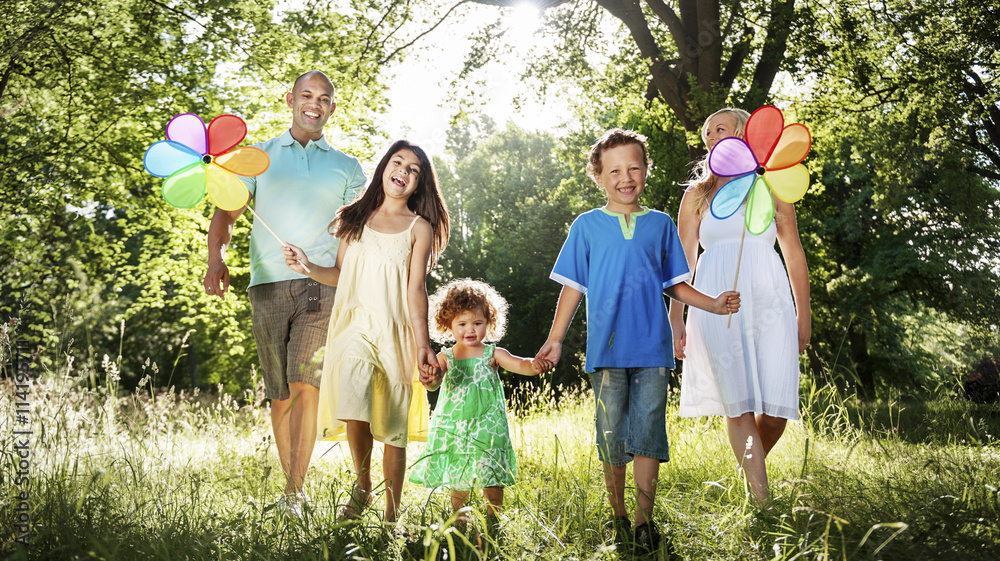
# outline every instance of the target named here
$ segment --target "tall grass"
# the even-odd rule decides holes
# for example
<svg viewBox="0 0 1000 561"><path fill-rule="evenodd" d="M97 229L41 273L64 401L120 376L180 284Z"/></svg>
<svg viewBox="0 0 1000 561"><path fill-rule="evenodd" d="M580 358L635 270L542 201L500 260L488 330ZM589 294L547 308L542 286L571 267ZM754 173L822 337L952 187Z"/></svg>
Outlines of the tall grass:
<svg viewBox="0 0 1000 561"><path fill-rule="evenodd" d="M336 511L346 500L351 474L344 445L319 445L306 486L312 500L302 520L286 517L274 505L284 483L271 440L269 414L257 389L237 401L227 395L154 389L144 382L136 393L120 394L116 384L116 363L105 359L102 385L90 385L88 375L45 374L34 381L31 393L33 433L30 487L33 527L28 547L13 543L15 498L12 399L4 399L0 408L0 476L0 526L8 559L616 559L633 557L613 547L601 469L593 446L593 401L588 389L566 392L556 401L548 388L525 398L512 420L512 434L518 455L519 482L507 490L500 532L486 536L482 554L475 530L485 528L481 496L471 501L472 530L457 528L447 492L406 485L401 523L395 528L383 524L377 507L355 522L337 522ZM768 460L775 512L763 512L753 507L719 418L679 419L674 395L667 414L672 460L661 467L654 519L671 539L675 556L664 547L653 557L667 559L1000 559L1000 450L996 437L1000 428L997 408L952 401L859 403L823 389L806 392L802 422L792 423ZM415 461L421 445L411 444L409 458ZM13 384L3 379L5 395L12 395Z"/></svg>

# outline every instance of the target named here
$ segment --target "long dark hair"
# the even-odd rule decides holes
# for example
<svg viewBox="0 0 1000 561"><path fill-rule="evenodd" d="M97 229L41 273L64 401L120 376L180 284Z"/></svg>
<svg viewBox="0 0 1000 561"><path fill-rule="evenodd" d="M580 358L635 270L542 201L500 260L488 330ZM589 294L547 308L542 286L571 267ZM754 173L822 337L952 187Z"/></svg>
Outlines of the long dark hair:
<svg viewBox="0 0 1000 561"><path fill-rule="evenodd" d="M412 151L418 158L420 165L420 171L415 191L408 198L406 206L431 224L433 235L430 259L430 267L434 266L447 245L450 235L450 224L448 210L440 189L434 167L427 155L422 149L406 140L398 140L390 146L374 171L368 187L360 198L350 204L339 209L336 216L329 226L330 233L349 243L360 240L365 225L370 217L384 203L385 195L382 183L384 173L393 155L404 149Z"/></svg>

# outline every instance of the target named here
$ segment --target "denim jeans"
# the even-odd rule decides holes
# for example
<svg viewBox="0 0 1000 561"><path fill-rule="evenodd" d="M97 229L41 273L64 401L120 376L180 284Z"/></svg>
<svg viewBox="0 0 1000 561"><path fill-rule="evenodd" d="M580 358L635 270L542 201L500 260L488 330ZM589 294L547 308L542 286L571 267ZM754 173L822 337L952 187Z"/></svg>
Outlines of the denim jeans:
<svg viewBox="0 0 1000 561"><path fill-rule="evenodd" d="M601 461L615 467L629 463L635 454L663 461L669 461L669 444L665 428L669 369L662 367L639 367L635 368L600 368L591 374L592 386L595 392L596 412L596 443Z"/></svg>

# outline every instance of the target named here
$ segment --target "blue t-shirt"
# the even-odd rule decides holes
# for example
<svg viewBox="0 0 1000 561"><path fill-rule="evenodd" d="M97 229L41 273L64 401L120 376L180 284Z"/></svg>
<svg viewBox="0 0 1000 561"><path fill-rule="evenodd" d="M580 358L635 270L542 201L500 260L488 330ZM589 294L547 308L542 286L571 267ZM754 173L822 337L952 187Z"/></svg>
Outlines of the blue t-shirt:
<svg viewBox="0 0 1000 561"><path fill-rule="evenodd" d="M339 240L328 233L328 227L339 208L354 201L366 180L359 161L331 147L324 137L310 142L304 147L287 130L283 135L254 145L265 151L270 159L270 167L259 177L241 177L253 197L253 208L262 220L284 241L302 248L311 261L322 266L335 266ZM286 267L281 246L272 234L258 220L254 220L250 242L251 276L250 286L306 277Z"/></svg>
<svg viewBox="0 0 1000 561"><path fill-rule="evenodd" d="M672 337L663 290L692 277L675 225L666 213L648 209L632 213L630 223L626 225L625 216L600 208L581 214L573 223L550 276L553 280L586 294L587 332L586 371L592 372L599 368L618 367L674 367Z"/></svg>

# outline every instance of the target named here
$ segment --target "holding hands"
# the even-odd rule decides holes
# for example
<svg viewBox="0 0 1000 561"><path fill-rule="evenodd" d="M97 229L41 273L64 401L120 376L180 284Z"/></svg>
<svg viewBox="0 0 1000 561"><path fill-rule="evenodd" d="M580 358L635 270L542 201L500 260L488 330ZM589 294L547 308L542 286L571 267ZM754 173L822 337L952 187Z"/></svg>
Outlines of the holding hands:
<svg viewBox="0 0 1000 561"><path fill-rule="evenodd" d="M434 360L434 364L425 363L423 352L431 349L421 348L418 355L419 381L427 391L436 391L440 386L444 376L448 369L448 364L447 359L442 356L437 357L431 352L430 357Z"/></svg>

